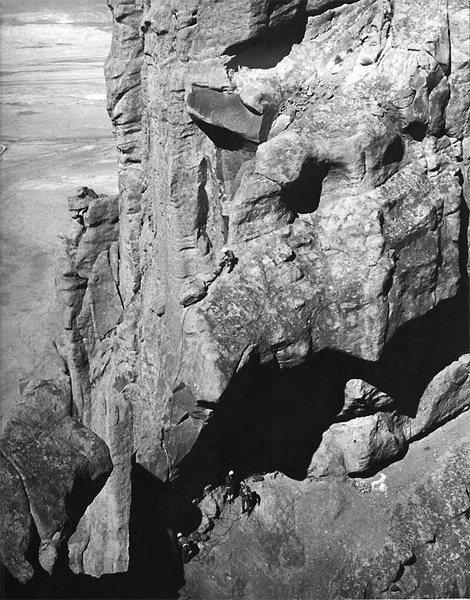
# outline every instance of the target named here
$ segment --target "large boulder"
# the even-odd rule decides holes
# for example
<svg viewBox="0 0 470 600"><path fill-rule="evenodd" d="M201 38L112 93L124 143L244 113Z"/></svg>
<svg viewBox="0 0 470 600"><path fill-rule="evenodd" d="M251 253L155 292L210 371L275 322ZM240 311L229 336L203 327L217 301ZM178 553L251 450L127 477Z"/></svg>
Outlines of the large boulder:
<svg viewBox="0 0 470 600"><path fill-rule="evenodd" d="M467 353L443 369L430 382L417 402L416 414L411 417L397 414L397 401L361 379L352 379L347 382L344 391L344 405L338 416L340 422L334 423L324 432L321 443L313 455L309 468L309 476L314 477L359 473L372 469L377 469L383 463L400 457L406 450L409 443L439 427L468 409L470 405L469 370L469 356Z"/></svg>
<svg viewBox="0 0 470 600"><path fill-rule="evenodd" d="M394 405L393 399L365 381L360 379L351 379L346 383L344 391L344 404L338 416L341 418L351 418L351 416L361 416L369 413L389 409Z"/></svg>
<svg viewBox="0 0 470 600"><path fill-rule="evenodd" d="M69 384L65 381L35 380L28 384L17 407L0 440L0 448L3 458L2 469L5 473L4 499L2 503L2 553L6 565L17 578L24 582L32 577L33 571L25 559L33 538L32 521L40 541L38 558L42 568L51 574L56 561L60 544L70 536L87 506L99 491L112 469L112 464L107 446L101 439L72 416L72 408Z"/></svg>
<svg viewBox="0 0 470 600"><path fill-rule="evenodd" d="M356 474L369 471L406 453L407 443L403 429L404 419L393 413L378 412L371 415L354 418L348 421L332 424L325 433L319 448L315 453L309 468L309 474L314 477L335 473L342 466L347 474Z"/></svg>
<svg viewBox="0 0 470 600"><path fill-rule="evenodd" d="M411 420L407 435L408 439L412 440L420 436L425 435L442 424L470 407L470 354L461 357L435 376L429 384L419 402L416 416Z"/></svg>
<svg viewBox="0 0 470 600"><path fill-rule="evenodd" d="M258 143L261 141L261 128L263 119L261 115L257 115L245 107L238 94L230 93L193 85L191 90L187 98L188 110L191 115L196 119L204 123L230 131L237 134L246 140Z"/></svg>

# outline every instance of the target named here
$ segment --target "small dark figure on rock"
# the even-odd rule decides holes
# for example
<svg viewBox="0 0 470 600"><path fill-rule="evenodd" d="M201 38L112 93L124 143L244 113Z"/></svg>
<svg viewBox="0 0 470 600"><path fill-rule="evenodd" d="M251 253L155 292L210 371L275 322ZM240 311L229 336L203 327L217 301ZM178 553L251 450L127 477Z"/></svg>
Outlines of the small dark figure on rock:
<svg viewBox="0 0 470 600"><path fill-rule="evenodd" d="M243 481L240 486L240 492L242 503L242 514L246 513L249 515L253 509L252 498L252 491L250 487Z"/></svg>
<svg viewBox="0 0 470 600"><path fill-rule="evenodd" d="M178 545L180 549L183 563L189 562L191 555L191 548L190 543L187 537L180 532L177 535Z"/></svg>
<svg viewBox="0 0 470 600"><path fill-rule="evenodd" d="M202 539L201 533L197 532L193 532L188 538L190 547L190 551L189 560L190 560L194 557L199 554L200 549L199 548L198 542L204 541Z"/></svg>
<svg viewBox="0 0 470 600"><path fill-rule="evenodd" d="M261 501L261 498L257 492L251 490L251 488L243 481L240 486L240 492L242 500L242 514L246 513L248 517L257 505L260 505Z"/></svg>
<svg viewBox="0 0 470 600"><path fill-rule="evenodd" d="M216 270L216 274L219 275L222 273L226 267L229 274L233 269L236 264L237 264L238 260L232 250L225 247L221 249L221 259L219 263L218 269Z"/></svg>
<svg viewBox="0 0 470 600"><path fill-rule="evenodd" d="M230 470L227 475L225 479L225 488L226 486L225 495L225 500L232 504L236 496L237 486L234 470Z"/></svg>

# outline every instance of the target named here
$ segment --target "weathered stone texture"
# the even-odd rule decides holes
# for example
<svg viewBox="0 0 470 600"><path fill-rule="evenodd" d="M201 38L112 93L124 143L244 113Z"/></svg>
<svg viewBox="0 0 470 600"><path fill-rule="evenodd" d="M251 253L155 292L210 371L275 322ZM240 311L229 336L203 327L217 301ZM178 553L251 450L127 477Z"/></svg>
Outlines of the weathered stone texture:
<svg viewBox="0 0 470 600"><path fill-rule="evenodd" d="M138 261L138 240L141 223L139 215L141 191L144 184L140 163L141 157L142 104L141 89L143 47L140 27L141 23L143 0L110 0L109 5L113 15L113 37L112 46L105 67L105 73L107 85L108 111L113 124L116 137L120 167L119 187L120 191L120 213L126 217L121 221L120 251L121 293L127 305L132 296L139 284Z"/></svg>
<svg viewBox="0 0 470 600"><path fill-rule="evenodd" d="M31 579L34 573L33 567L25 556L32 540L32 520L29 509L28 499L21 479L15 468L0 454L0 475L2 483L2 492L0 496L0 530L1 534L0 551L0 558L2 563L22 584Z"/></svg>
<svg viewBox="0 0 470 600"><path fill-rule="evenodd" d="M368 383L360 379L351 379L346 384L344 391L344 405L338 416L345 418L352 416L360 416L372 412L393 408L394 403L393 399Z"/></svg>
<svg viewBox="0 0 470 600"><path fill-rule="evenodd" d="M122 298L119 288L120 269L118 265L117 246L119 231L119 206L117 197L100 196L88 188L84 188L69 199L69 208L73 220L70 229L61 237L56 270L56 290L65 332L59 348L66 361L71 380L74 409L82 420L87 424L91 384L96 380L96 372L91 368L88 356L96 346L99 356L109 353L112 343L106 337L116 326L121 317L122 309ZM102 371L105 365L101 362L97 369Z"/></svg>
<svg viewBox="0 0 470 600"><path fill-rule="evenodd" d="M419 403L416 416L411 420L410 427L407 437L411 439L424 435L470 407L470 355L466 354L454 362L436 376L428 385Z"/></svg>
<svg viewBox="0 0 470 600"><path fill-rule="evenodd" d="M51 575L61 542L67 539L86 508L100 489L112 469L112 464L107 446L101 439L72 416L70 386L64 381L39 380L30 382L25 389L21 399L0 440L0 450L2 454L2 469L5 475L5 499L2 503L2 560L15 576L24 582L32 577L34 571L25 558L33 539L32 520L40 540L38 560L42 567Z"/></svg>
<svg viewBox="0 0 470 600"><path fill-rule="evenodd" d="M249 481L250 487L260 495L261 501L249 518L241 514L240 504L228 505L219 500L220 519L215 518L209 539L201 543L198 558L187 566L187 584L185 590L190 597L219 598L248 598L265 597L280 599L293 597L308 598L422 598L467 597L470 589L468 565L470 554L468 513L470 509L469 486L468 438L464 433L470 421L468 412L414 445L403 460L383 470L379 477L341 481L333 479L321 482L294 482L279 474L267 476L263 482ZM209 512L217 494L212 491L200 505Z"/></svg>
<svg viewBox="0 0 470 600"><path fill-rule="evenodd" d="M459 284L458 252L460 187L455 176L459 168L453 149L458 142L444 136L437 140L428 134L422 144L407 132L412 124L438 130L440 104L428 110L428 96L450 69L441 31L447 24L439 21L440 5L426 10L421 17L432 19L425 38L404 19L405 4L396 5L395 46L389 41L390 20L395 17L387 3L362 2L335 10L326 19L309 19L304 40L272 69L241 68L229 82L221 67L206 26L222 7L206 5L197 13L181 6L174 22L161 6L147 17L166 24L162 31L149 28L145 41L148 53L161 59L144 64L146 113L151 116L147 137L154 142L145 155L145 172L150 173L140 246L143 259L142 302L143 347L139 370L143 396L148 397L157 389L163 398L171 398L173 380L190 386L197 399L215 403L226 388L245 348L255 343L265 362L275 358L282 367L301 363L312 349L336 348L370 360L379 358L386 341L402 324L431 310L437 302L455 294ZM194 83L238 92L245 105L279 111L279 102L291 102L298 115L287 129L259 147L236 187L219 176L225 156L234 150L215 146L188 118L184 94ZM195 278L213 270L225 213L228 218L228 242L240 260L230 277L222 276L209 285L209 291L195 292ZM423 99L406 110L390 103L390 88L405 97L412 79ZM138 432L138 458L146 464L155 452L147 445L148 431ZM362 60L366 44L379 46L373 61ZM423 68L431 73L421 88L412 78ZM233 41L244 20L231 31L230 44L245 43L246 33ZM161 404L152 417L156 432L166 403ZM224 139L209 131L216 146L235 143ZM188 309L184 319L176 299L185 305L204 299ZM422 68L416 56L420 43L426 58ZM428 52L427 39L435 34L436 42ZM232 200L223 197L231 188Z"/></svg>
<svg viewBox="0 0 470 600"><path fill-rule="evenodd" d="M87 511L70 543L72 570L96 575L126 570L128 563L128 521L131 501L130 476L132 459L163 480L178 479L186 459L195 459L212 425L231 402L241 404L264 369L286 382L323 352L346 357L350 365L343 402L332 394L331 406L312 389L291 386L304 403L317 403L322 426L312 422L310 475L315 478L368 472L402 456L409 444L467 408L468 363L460 343L445 365L438 361L411 400L390 392L365 375L378 372L393 388L393 363L383 357L403 331L452 301L462 309L467 282L465 273L469 159L468 128L468 11L461 0L420 2L412 6L408 0L306 1L191 0L167 1L110 1L114 19L113 44L106 69L109 112L115 127L120 164L119 225L116 200L91 196L89 189L69 203L75 225L65 238L59 286L64 308L65 348L76 413L109 445L115 469L103 491ZM277 561L284 566L292 559L301 563L308 554L298 547L298 523L288 526L289 547ZM220 250L227 245L237 257L231 272L219 266ZM249 598L250 588L236 593Z"/></svg>
<svg viewBox="0 0 470 600"><path fill-rule="evenodd" d="M113 389L107 381L111 388L106 395L95 396L96 405L89 426L94 431L108 444L114 467L113 471L100 494L85 513L68 543L70 569L76 573L85 573L98 577L106 573L125 572L129 565L129 533L128 528L130 512L131 492L130 472L131 468L132 443L131 439L132 425L130 405L117 390Z"/></svg>

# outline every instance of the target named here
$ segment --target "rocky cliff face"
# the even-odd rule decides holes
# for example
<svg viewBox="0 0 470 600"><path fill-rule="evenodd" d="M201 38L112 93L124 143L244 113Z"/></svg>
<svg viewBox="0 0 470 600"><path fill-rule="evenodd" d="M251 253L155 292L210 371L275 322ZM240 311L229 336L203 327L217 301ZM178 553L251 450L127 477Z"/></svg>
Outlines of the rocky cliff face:
<svg viewBox="0 0 470 600"><path fill-rule="evenodd" d="M74 531L86 508L103 486L112 468L109 452L104 441L72 416L70 386L64 381L39 380L28 384L0 441L0 466L2 477L2 495L0 505L0 555L3 563L18 580L24 583L31 579L38 568L52 574L61 548Z"/></svg>
<svg viewBox="0 0 470 600"><path fill-rule="evenodd" d="M470 16L464 1L353 0L343 4L330 0L178 0L109 0L114 20L113 44L106 69L109 112L115 126L120 165L120 198L99 197L85 188L69 203L76 224L64 238L58 286L64 310L65 337L60 347L70 376L75 415L107 443L115 467L102 491L88 508L68 544L71 570L96 576L132 570L133 529L143 481L151 481L159 520L157 548L171 547L170 529L196 530L216 552L203 552L187 572L190 593L198 597L355 597L465 594L468 589L468 491L470 487L467 431L454 449L438 443L435 460L424 467L405 462L391 502L363 500L351 477L368 476L405 455L414 442L456 417L470 406L467 246L469 188ZM262 485L258 519L221 531L225 508L216 490L230 466L243 478L258 473L284 473ZM352 539L373 506L373 529L382 528L365 553ZM459 556L448 579L432 566L450 551ZM428 553L421 525L406 527L425 511L434 550ZM223 246L235 253L230 268L218 266ZM287 507L298 498L303 506L295 517ZM225 565L234 552L241 555L225 574ZM264 560L259 571L246 566ZM337 514L347 514L337 530ZM198 498L199 512L189 503Z"/></svg>

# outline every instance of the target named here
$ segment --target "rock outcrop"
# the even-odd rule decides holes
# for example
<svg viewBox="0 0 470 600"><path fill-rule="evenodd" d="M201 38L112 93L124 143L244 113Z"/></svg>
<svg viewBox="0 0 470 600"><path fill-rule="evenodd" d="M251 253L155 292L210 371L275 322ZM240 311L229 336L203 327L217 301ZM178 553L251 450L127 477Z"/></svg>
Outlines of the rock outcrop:
<svg viewBox="0 0 470 600"><path fill-rule="evenodd" d="M59 347L66 362L72 386L74 410L84 424L95 432L108 445L113 459L114 469L101 494L85 514L77 529L68 541L70 566L73 571L99 575L106 572L125 571L128 566L129 523L131 495L130 475L132 448L132 422L128 398L123 391L132 380L131 364L124 362L114 369L116 342L116 332L120 329L128 332L131 325L123 318L123 298L120 286L119 234L120 228L119 198L100 195L84 187L68 200L73 221L70 231L64 234L59 257L57 279L58 300L63 309L64 335ZM96 392L107 377L105 372L112 373L112 381L105 384L111 386L112 392L96 396Z"/></svg>
<svg viewBox="0 0 470 600"><path fill-rule="evenodd" d="M313 457L309 472L312 477L326 476L330 474L367 472L384 464L405 453L409 442L429 433L447 421L470 408L470 354L461 357L436 375L426 388L418 403L416 415L411 418L397 414L397 407L393 400L372 386L361 380L349 380L345 387L345 404L339 416L344 418L345 410L367 410L373 414L349 419L340 423L332 424L324 434L321 444ZM388 408L389 412L380 411Z"/></svg>
<svg viewBox="0 0 470 600"><path fill-rule="evenodd" d="M468 433L450 449L437 442L436 463L427 469L406 459L425 450L423 436L440 435L465 419L470 397L468 341L468 247L470 71L469 12L464 0L434 0L416 4L406 0L287 0L280 2L260 0L109 0L114 22L113 44L106 68L109 113L115 128L120 166L120 198L107 198L85 187L68 201L74 225L64 237L57 280L65 337L58 345L71 379L73 413L109 446L114 469L101 492L86 511L68 542L71 570L95 576L132 571L130 521L135 522L131 481L142 470L155 482L159 548L174 548L174 529L196 532L212 549L187 569L188 589L199 597L381 597L467 593L467 561ZM241 477L274 472L258 490L262 503L245 523L223 526L237 509L224 506L220 486L229 467ZM401 458L404 472L391 502L361 497L358 475L367 477ZM446 553L427 551L437 538L446 552L459 554L447 571L434 566ZM224 246L234 253L230 269L218 261ZM199 522L189 508L173 508L200 501ZM233 550L242 554L222 576ZM18 507L24 500L17 490L11 500ZM19 532L28 530L28 520L18 520ZM294 501L302 504L297 515L288 508ZM372 517L362 533L364 514Z"/></svg>
<svg viewBox="0 0 470 600"><path fill-rule="evenodd" d="M470 408L470 355L465 355L450 365L436 376L428 385L419 403L416 416L410 422L410 427L408 437L412 440L420 436L426 435L430 431L438 427L451 418Z"/></svg>
<svg viewBox="0 0 470 600"><path fill-rule="evenodd" d="M341 5L331 2L221 3L205 2L155 3L113 2L114 40L107 68L109 110L116 129L120 160L119 239L115 233L110 200L92 199L83 217L85 228L70 251L72 271L82 287L66 301L76 312L69 318L71 341L67 357L78 414L110 447L116 469L99 497L87 512L69 546L74 570L98 575L127 569L131 458L158 477L194 489L219 481L228 463L244 471L281 468L304 477L367 472L402 456L410 442L466 408L462 368L447 366L467 351L463 333L467 289L465 231L468 211L463 199L468 169L466 154L468 100L459 90L467 84L468 46L460 23L469 18L463 3L437 1L414 8L405 1L361 0ZM221 247L228 246L238 259L232 272L217 270ZM297 414L279 424L281 405L290 403ZM251 398L262 424L246 416ZM422 361L413 350L412 335L421 340ZM440 328L458 336L452 350ZM243 448L232 448L243 425ZM90 211L104 211L94 229ZM285 450L294 436L298 452ZM276 452L268 438L279 439ZM409 366L399 363L408 352Z"/></svg>
<svg viewBox="0 0 470 600"><path fill-rule="evenodd" d="M17 578L24 583L32 578L37 561L44 570L52 574L61 543L66 541L75 528L84 511L100 490L112 469L112 464L107 446L99 437L71 416L72 412L70 387L66 381L39 380L28 383L0 441L0 451L2 482L0 553L2 561Z"/></svg>

